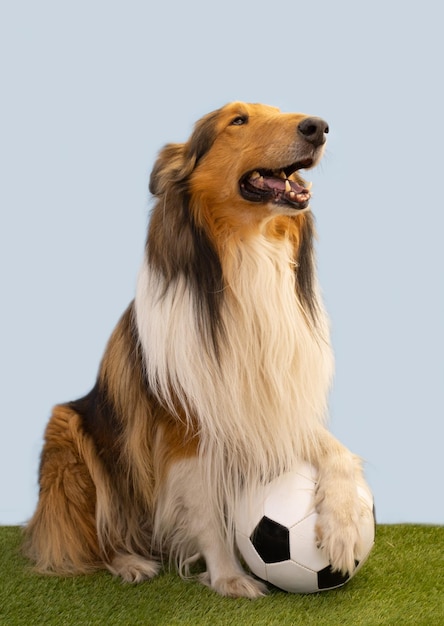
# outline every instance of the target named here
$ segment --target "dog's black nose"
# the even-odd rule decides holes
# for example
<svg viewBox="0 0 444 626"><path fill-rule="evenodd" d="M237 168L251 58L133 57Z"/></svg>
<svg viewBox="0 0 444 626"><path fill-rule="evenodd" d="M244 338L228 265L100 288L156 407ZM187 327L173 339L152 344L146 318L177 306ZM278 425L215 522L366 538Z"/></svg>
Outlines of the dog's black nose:
<svg viewBox="0 0 444 626"><path fill-rule="evenodd" d="M315 146L319 146L325 143L326 139L325 135L329 132L328 124L322 118L316 117L307 117L298 126L298 132L304 139Z"/></svg>

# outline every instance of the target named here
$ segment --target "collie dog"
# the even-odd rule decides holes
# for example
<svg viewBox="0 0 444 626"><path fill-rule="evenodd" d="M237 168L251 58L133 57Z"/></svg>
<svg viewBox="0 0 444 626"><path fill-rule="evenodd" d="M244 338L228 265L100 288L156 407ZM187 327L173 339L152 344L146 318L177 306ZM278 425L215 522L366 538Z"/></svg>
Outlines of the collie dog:
<svg viewBox="0 0 444 626"><path fill-rule="evenodd" d="M169 559L183 576L190 575L190 565L202 557L207 567L200 580L224 596L258 597L266 591L263 584L243 572L234 543L234 513L239 495L306 460L317 468L318 540L336 570L352 571L360 542L361 507L356 487L363 479L359 461L330 434L325 425L328 392L333 371L328 322L317 285L313 246L314 229L309 189L299 172L317 165L322 155L329 126L321 118L281 112L273 107L233 102L200 119L187 143L165 145L158 157L150 177L150 191L156 199L149 225L145 254L134 299L123 315L109 340L93 390L81 399L55 407L46 430L39 475L40 493L37 508L25 531L25 549L39 571L66 575L106 568L126 581L140 581L155 576L163 559Z"/></svg>

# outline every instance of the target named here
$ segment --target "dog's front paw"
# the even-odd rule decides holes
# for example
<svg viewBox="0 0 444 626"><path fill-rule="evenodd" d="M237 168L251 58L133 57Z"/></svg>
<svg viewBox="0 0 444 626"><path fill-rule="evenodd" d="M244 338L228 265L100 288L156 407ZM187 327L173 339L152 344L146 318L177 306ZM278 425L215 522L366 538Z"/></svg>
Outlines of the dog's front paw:
<svg viewBox="0 0 444 626"><path fill-rule="evenodd" d="M267 592L267 588L265 584L246 574L240 574L227 577L221 577L212 582L207 572L200 577L201 582L215 590L218 593L223 596L235 598L242 597L254 599L264 596Z"/></svg>
<svg viewBox="0 0 444 626"><path fill-rule="evenodd" d="M330 484L327 490L320 486L317 493L317 502L318 518L316 529L318 544L326 553L334 570L338 570L344 575L353 571L361 557L362 547L362 533L365 527L369 522L369 517L373 518L373 513L367 504L360 498L356 484L352 481L342 483Z"/></svg>
<svg viewBox="0 0 444 626"><path fill-rule="evenodd" d="M125 553L117 553L107 567L115 576L119 576L126 582L137 583L154 577L158 572L160 567L159 563L145 558L137 554Z"/></svg>

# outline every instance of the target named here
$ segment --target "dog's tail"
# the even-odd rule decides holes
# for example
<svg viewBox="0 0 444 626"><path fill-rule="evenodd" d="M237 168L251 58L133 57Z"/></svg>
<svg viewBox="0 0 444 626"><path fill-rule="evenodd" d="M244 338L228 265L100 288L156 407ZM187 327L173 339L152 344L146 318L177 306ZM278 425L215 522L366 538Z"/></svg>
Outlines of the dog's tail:
<svg viewBox="0 0 444 626"><path fill-rule="evenodd" d="M95 521L96 499L96 482L93 478L94 473L100 471L96 460L92 442L82 429L80 416L68 406L60 405L55 407L45 433L45 443L42 454L40 470L40 494L37 508L25 531L24 552L35 564L36 570L42 573L51 573L65 575L87 573L103 567Z"/></svg>

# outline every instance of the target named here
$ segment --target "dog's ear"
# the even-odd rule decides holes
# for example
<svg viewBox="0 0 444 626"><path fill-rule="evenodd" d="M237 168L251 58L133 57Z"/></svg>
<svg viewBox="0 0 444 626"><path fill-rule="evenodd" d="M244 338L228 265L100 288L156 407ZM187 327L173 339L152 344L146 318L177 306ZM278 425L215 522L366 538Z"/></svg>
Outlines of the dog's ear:
<svg viewBox="0 0 444 626"><path fill-rule="evenodd" d="M178 182L184 178L186 160L185 157L185 144L167 144L161 151L154 165L150 178L149 189L152 194L158 196L162 195L170 184Z"/></svg>
<svg viewBox="0 0 444 626"><path fill-rule="evenodd" d="M189 140L186 144L167 144L161 151L155 164L150 177L149 189L152 194L158 196L163 195L169 186L186 181L200 160L208 151L211 147L215 139L217 132L217 122L219 115L219 109L207 115L197 122L194 131Z"/></svg>

